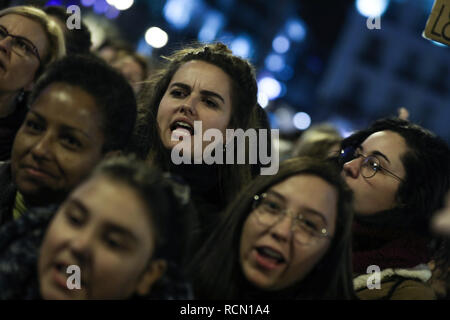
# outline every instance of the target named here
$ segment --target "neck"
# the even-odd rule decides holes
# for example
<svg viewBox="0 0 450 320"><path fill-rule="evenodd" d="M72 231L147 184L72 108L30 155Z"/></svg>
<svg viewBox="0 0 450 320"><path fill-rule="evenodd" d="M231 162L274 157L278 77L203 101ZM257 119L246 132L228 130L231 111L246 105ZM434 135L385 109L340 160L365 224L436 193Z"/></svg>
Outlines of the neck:
<svg viewBox="0 0 450 320"><path fill-rule="evenodd" d="M8 92L9 93L1 93L0 96L0 118L5 118L13 113L15 109L15 100L18 94L17 92L12 93Z"/></svg>

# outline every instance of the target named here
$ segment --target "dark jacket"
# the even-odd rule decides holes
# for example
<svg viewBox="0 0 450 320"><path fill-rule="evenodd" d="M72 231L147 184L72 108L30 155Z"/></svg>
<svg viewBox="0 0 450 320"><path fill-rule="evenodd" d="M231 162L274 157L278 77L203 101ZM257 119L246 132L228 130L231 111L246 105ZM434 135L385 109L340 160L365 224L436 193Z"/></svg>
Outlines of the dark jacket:
<svg viewBox="0 0 450 320"><path fill-rule="evenodd" d="M16 188L12 181L11 172L11 166L9 162L4 162L0 164L0 227L8 221L12 220L14 203L15 203Z"/></svg>
<svg viewBox="0 0 450 320"><path fill-rule="evenodd" d="M397 212L380 213L370 217L355 217L353 225L353 253L352 257L354 276L354 289L359 298L365 300L431 300L436 298L432 289L427 283L431 276L431 272L427 265L431 258L430 254L428 237L422 235L404 226L393 224L388 214L394 216ZM376 288L369 289L369 284L374 285L378 278L380 286Z"/></svg>
<svg viewBox="0 0 450 320"><path fill-rule="evenodd" d="M20 127L23 122L25 117L28 110L24 99L16 108L12 114L4 118L0 118L0 161L5 161L11 159L11 152L14 139Z"/></svg>
<svg viewBox="0 0 450 320"><path fill-rule="evenodd" d="M29 210L18 219L9 221L0 227L0 299L34 299L38 298L37 276L37 264L39 249L46 229L53 215L56 211L56 205L43 208L36 208Z"/></svg>

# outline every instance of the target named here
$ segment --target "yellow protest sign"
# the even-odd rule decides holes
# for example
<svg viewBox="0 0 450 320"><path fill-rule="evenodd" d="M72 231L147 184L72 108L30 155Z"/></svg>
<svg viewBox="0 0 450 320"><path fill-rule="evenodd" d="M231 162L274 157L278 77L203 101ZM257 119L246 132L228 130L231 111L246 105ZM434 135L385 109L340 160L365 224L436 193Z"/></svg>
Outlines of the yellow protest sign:
<svg viewBox="0 0 450 320"><path fill-rule="evenodd" d="M450 45L450 0L435 0L432 10L426 25L424 33L424 37L432 40L440 42L447 45Z"/></svg>

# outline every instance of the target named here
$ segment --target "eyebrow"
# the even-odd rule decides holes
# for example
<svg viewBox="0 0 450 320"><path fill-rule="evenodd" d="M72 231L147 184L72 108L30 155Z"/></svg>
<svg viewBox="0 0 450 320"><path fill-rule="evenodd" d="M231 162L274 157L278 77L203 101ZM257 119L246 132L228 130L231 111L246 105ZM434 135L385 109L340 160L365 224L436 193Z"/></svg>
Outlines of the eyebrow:
<svg viewBox="0 0 450 320"><path fill-rule="evenodd" d="M24 40L30 44L34 47L35 47L32 41L25 37L24 36L16 35L9 33L9 31L5 26L0 24L0 28L3 28L7 33L16 38L18 38L22 40Z"/></svg>
<svg viewBox="0 0 450 320"><path fill-rule="evenodd" d="M315 215L319 217L326 223L327 223L327 221L323 213L320 212L310 207L303 207L302 210L302 212L304 212ZM286 201L286 199L284 196L277 192L272 190L270 190L265 193L271 194L283 200L284 201Z"/></svg>
<svg viewBox="0 0 450 320"><path fill-rule="evenodd" d="M63 124L60 126L65 130L71 131L75 131L80 133L86 137L86 138L91 139L90 135L86 133L82 130L74 127ZM45 117L44 117L37 112L33 110L30 110L29 113L35 115L41 121L46 122L46 121Z"/></svg>
<svg viewBox="0 0 450 320"><path fill-rule="evenodd" d="M83 213L86 214L90 213L89 212L88 208L78 199L76 198L69 198L67 205L67 206L71 207L69 206L75 207Z"/></svg>
<svg viewBox="0 0 450 320"><path fill-rule="evenodd" d="M113 223L109 222L107 223L106 224L107 228L124 236L127 238L131 239L134 243L138 243L138 239L133 233L126 229ZM68 205L74 206L75 207L85 214L89 214L90 210L83 203L83 202L76 198L71 198L69 201Z"/></svg>
<svg viewBox="0 0 450 320"><path fill-rule="evenodd" d="M201 90L200 93L208 96L212 96L222 101L222 103L225 103L225 101L223 97L217 93L212 91L206 90ZM178 83L174 83L169 87L177 86L190 91L191 89L192 88L188 85L183 83L176 82Z"/></svg>
<svg viewBox="0 0 450 320"><path fill-rule="evenodd" d="M374 151L373 150L371 154L380 156L384 158L390 165L391 163L387 156L385 155L381 152L377 150ZM362 145L361 145L357 148L360 149L362 151L364 151L364 149Z"/></svg>
<svg viewBox="0 0 450 320"><path fill-rule="evenodd" d="M124 228L113 223L108 222L106 225L109 230L115 233L117 233L123 236L131 241L136 244L137 243L139 243L139 241L138 237L128 230Z"/></svg>

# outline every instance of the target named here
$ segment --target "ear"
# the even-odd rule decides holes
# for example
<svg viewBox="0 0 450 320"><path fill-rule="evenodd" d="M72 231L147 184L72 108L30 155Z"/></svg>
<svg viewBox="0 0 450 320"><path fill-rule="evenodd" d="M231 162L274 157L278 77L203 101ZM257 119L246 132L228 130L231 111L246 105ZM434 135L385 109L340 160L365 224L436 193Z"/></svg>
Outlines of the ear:
<svg viewBox="0 0 450 320"><path fill-rule="evenodd" d="M114 150L107 152L103 157L103 159L107 159L117 157L122 155L123 154L121 150Z"/></svg>
<svg viewBox="0 0 450 320"><path fill-rule="evenodd" d="M164 274L167 268L167 261L163 259L157 259L152 261L145 272L141 276L136 288L135 292L139 295L143 296L146 295L150 292L151 288L155 282L159 280Z"/></svg>

